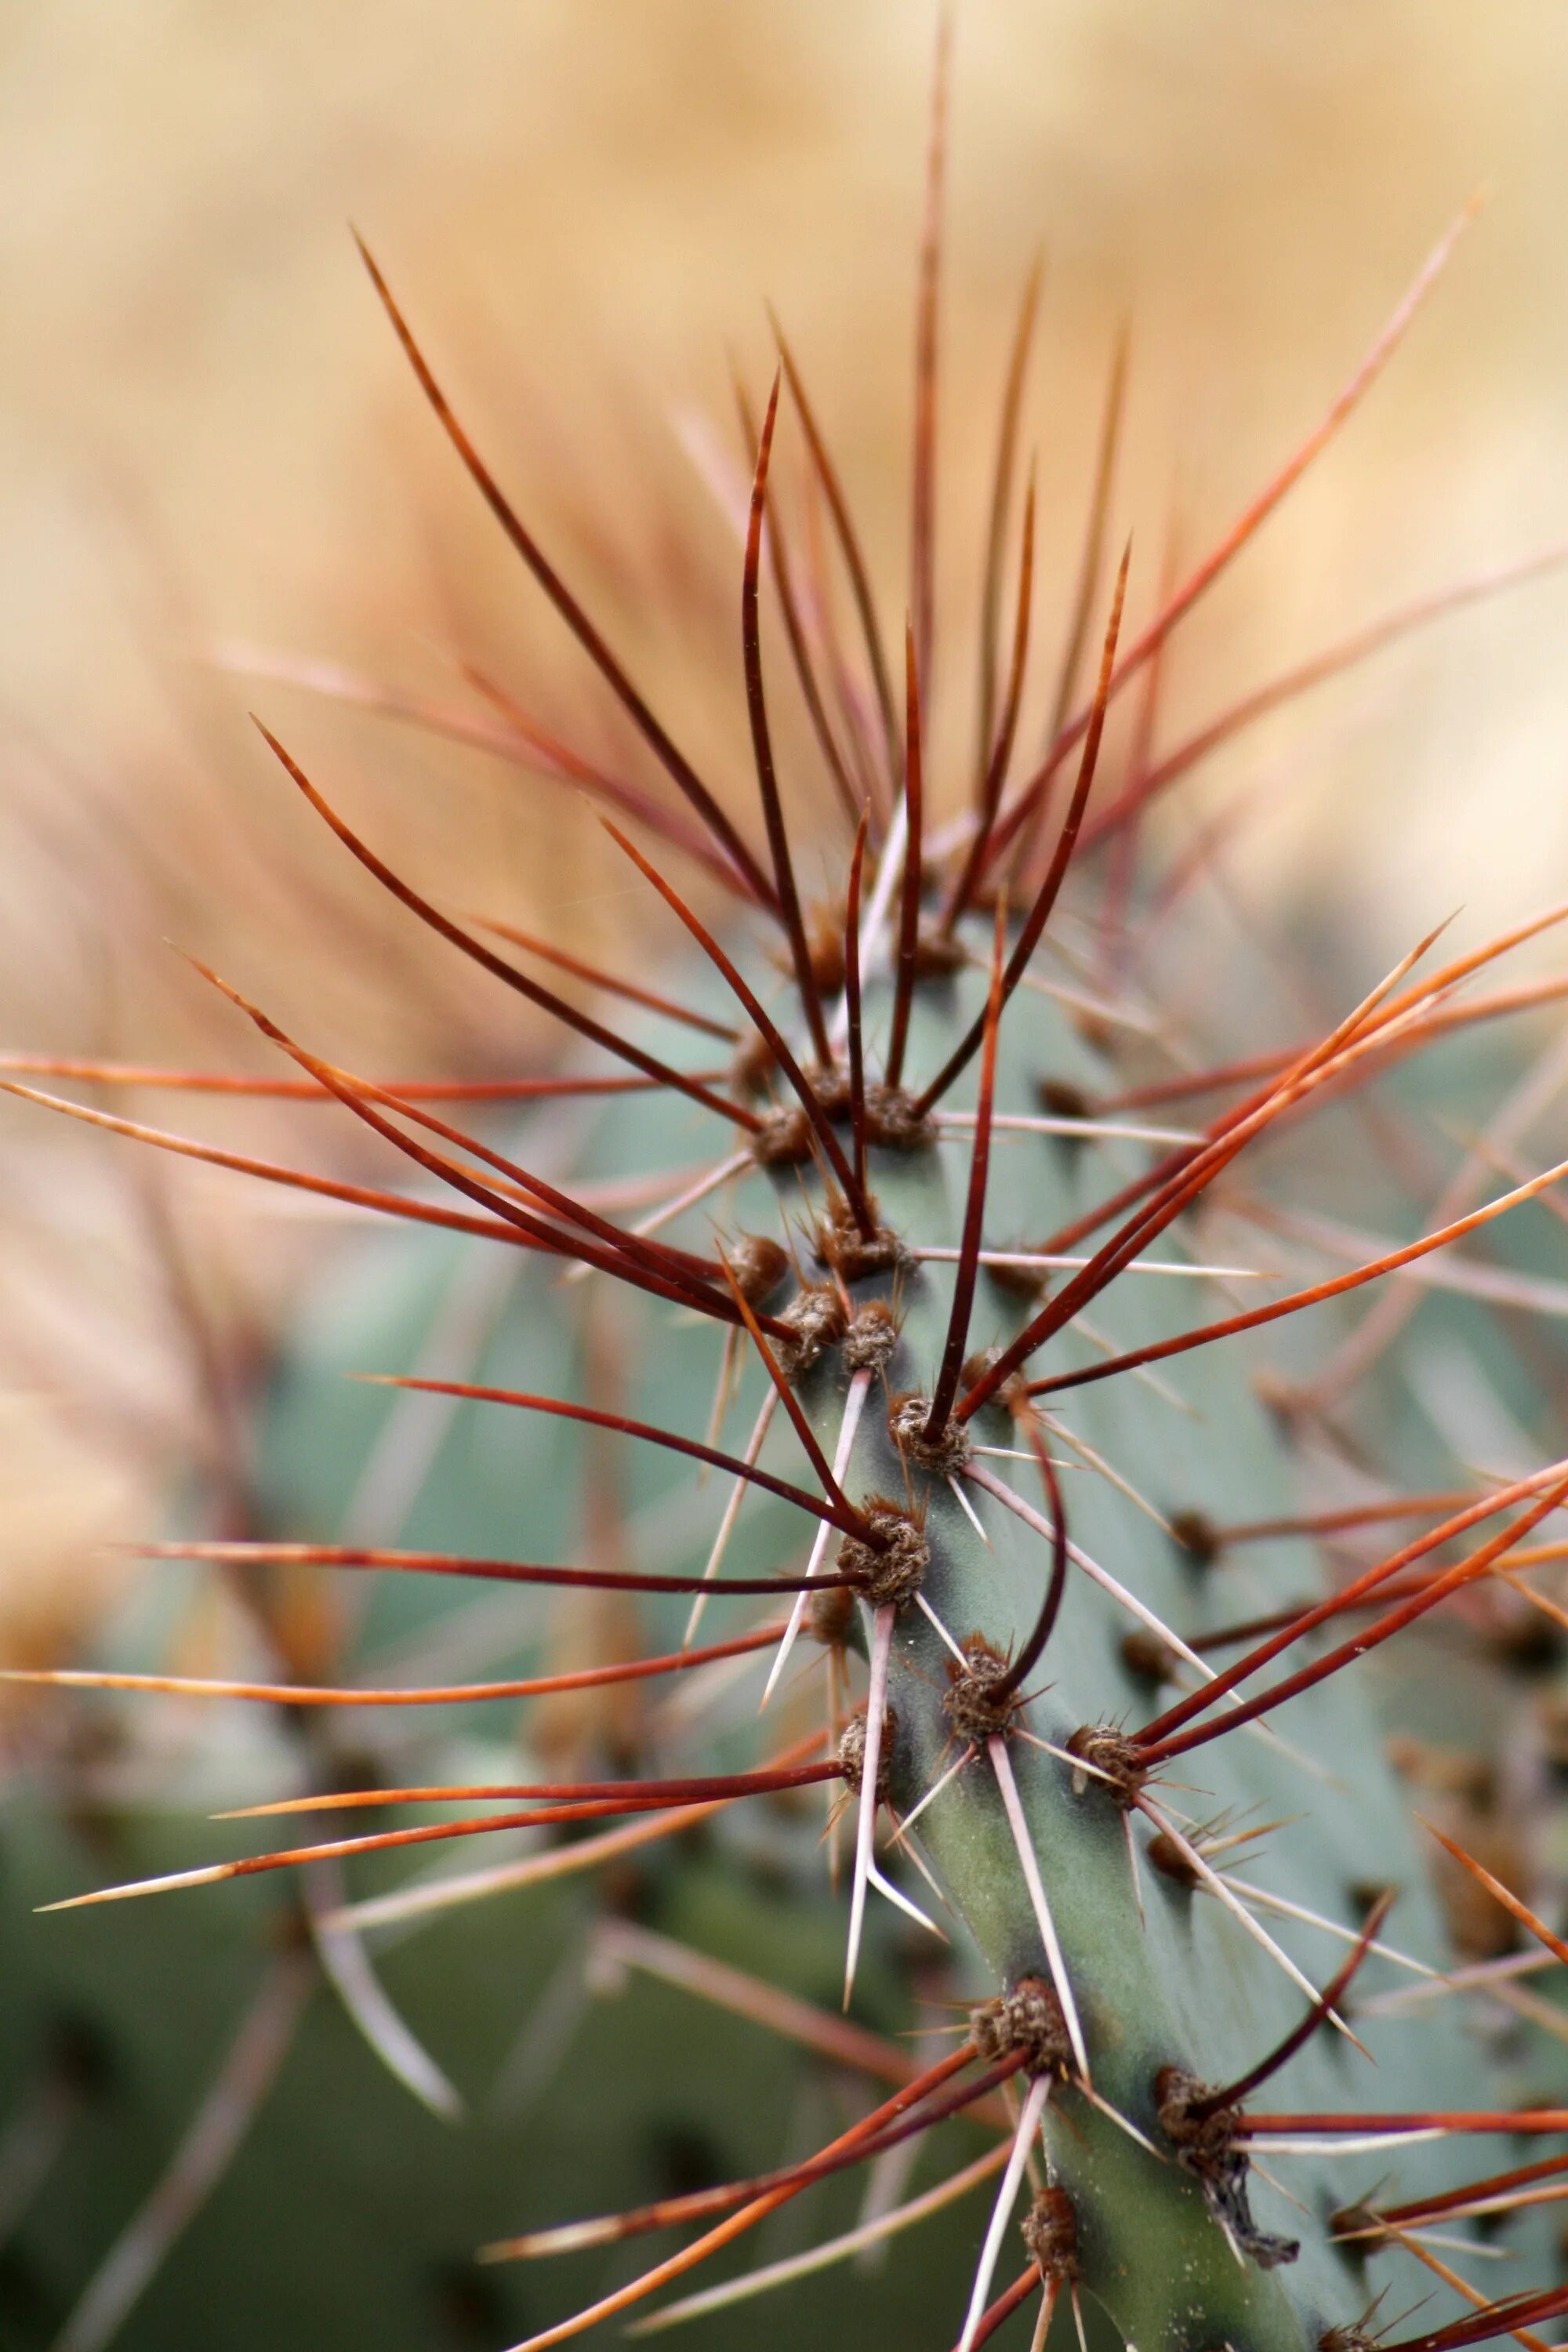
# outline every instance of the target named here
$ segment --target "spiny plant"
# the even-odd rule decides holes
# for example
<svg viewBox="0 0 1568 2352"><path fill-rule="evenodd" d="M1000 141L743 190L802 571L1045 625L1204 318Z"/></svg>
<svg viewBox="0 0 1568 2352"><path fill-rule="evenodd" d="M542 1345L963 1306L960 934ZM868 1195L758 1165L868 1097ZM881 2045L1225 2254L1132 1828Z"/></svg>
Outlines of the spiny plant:
<svg viewBox="0 0 1568 2352"><path fill-rule="evenodd" d="M423 926L594 1051L567 1075L374 1081L332 1062L204 965L198 969L293 1066L268 1081L77 1063L79 1077L335 1103L413 1167L413 1189L310 1174L6 1082L9 1092L159 1149L542 1261L527 1338L567 1394L428 1370L373 1376L392 1388L575 1431L601 1499L616 1440L680 1465L683 1559L634 1565L603 1511L587 1561L234 1532L136 1546L232 1577L289 1668L249 1683L91 1667L28 1679L246 1702L371 1725L360 1782L328 1730L300 1743L302 1789L240 1813L406 1811L409 1820L101 1888L76 1905L526 1832L522 1858L317 1906L338 1943L503 1889L611 1867L762 1805L793 1823L805 1790L827 1793L827 1872L845 1884L845 2008L868 1946L957 1998L951 2049L930 2063L606 1913L605 1950L663 1968L892 2088L808 2158L600 2218L531 2228L489 2252L529 2261L696 2225L678 2249L527 2339L543 2348L636 2307L819 2183L965 2121L992 2135L984 2154L826 2244L665 2305L642 2329L730 2305L989 2192L971 2277L932 2291L931 2337L971 2352L1030 2305L1037 2346L1058 2314L1145 2352L1454 2352L1568 2313L1549 2233L1568 2158L1567 2108L1539 2095L1563 2012L1518 1979L1568 1947L1450 1823L1428 1832L1384 1753L1390 1716L1423 1725L1394 1751L1442 1811L1439 1733L1518 1710L1496 1691L1501 1633L1568 1622L1536 1574L1568 1555L1545 1523L1568 1502L1568 1459L1503 1469L1462 1456L1458 1486L1395 1487L1404 1436L1342 1426L1341 1399L1384 1366L1402 1311L1375 1309L1314 1374L1265 1381L1245 1338L1431 1261L1531 1201L1550 1211L1568 1162L1527 1174L1500 1128L1419 1237L1285 1288L1217 1241L1261 1226L1287 1254L1304 1228L1249 1179L1272 1143L1459 1033L1568 994L1568 980L1472 985L1568 907L1436 963L1436 932L1316 1033L1247 1058L1194 1063L1158 975L1215 846L1212 831L1163 867L1142 822L1154 803L1245 725L1419 625L1557 560L1550 555L1408 607L1249 694L1173 751L1153 749L1165 646L1372 386L1450 252L1449 233L1321 423L1139 629L1125 628L1131 551L1104 579L1123 368L1112 370L1074 604L1038 758L1020 776L1037 515L1018 460L1038 278L1026 286L1005 379L984 553L973 761L961 810L939 821L926 759L936 683L937 320L945 123L939 61L919 275L910 609L899 677L845 489L788 342L762 409L739 401L752 480L742 527L741 651L761 833L695 770L477 450L372 256L369 274L430 409L492 514L679 796L606 771L489 688L508 751L609 809L605 831L669 918L668 970L633 983L505 924L458 920L384 858L268 728L279 767L346 851ZM323 1684L288 1630L284 1578L317 1570L545 1590L605 1642L595 1662L468 1685ZM434 1706L610 1701L533 1744L602 1769L500 1780L409 1778L411 1739L379 1731ZM834 810L809 846L834 886L813 906L776 763L760 626L764 571ZM517 1449L516 1551L544 1550L563 1453ZM1461 1965L1428 1872L1490 1901L1491 1943ZM806 458L805 529L771 476L786 390ZM429 2067L372 1993L337 1981L406 2079ZM583 1171L564 1173L555 1129L571 1097L595 1106ZM1530 1284L1468 1258L1458 1286L1513 1313ZM493 1140L458 1118L460 1105L540 1105ZM1331 1546L1319 1597L1300 1597L1300 1542ZM1470 2256L1516 2256L1500 2297L1472 2284ZM679 1426L701 1346L711 1407ZM542 964L591 984L596 1011L536 976ZM698 1122L721 1143L681 1166ZM1301 1510L1300 1475L1340 1499ZM1534 1942L1500 1950L1498 1916Z"/></svg>

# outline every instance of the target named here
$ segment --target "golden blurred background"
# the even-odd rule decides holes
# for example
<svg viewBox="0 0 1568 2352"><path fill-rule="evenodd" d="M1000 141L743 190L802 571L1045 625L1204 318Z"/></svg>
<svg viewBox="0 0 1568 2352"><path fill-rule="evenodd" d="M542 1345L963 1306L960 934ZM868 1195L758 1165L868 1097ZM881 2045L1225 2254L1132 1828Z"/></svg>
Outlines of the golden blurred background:
<svg viewBox="0 0 1568 2352"><path fill-rule="evenodd" d="M416 1070L516 1055L517 1014L395 919L304 812L245 722L254 702L347 808L447 898L599 940L647 919L574 805L482 760L211 664L220 645L322 657L438 694L460 645L592 743L623 740L424 414L352 247L348 220L364 231L497 467L706 768L746 794L731 530L692 451L732 446L727 355L761 388L771 361L764 298L789 321L864 520L887 615L902 603L911 287L933 14L922 0L275 0L268 7L54 5L11 13L0 71L0 278L7 331L1 406L0 973L6 1046L258 1066L249 1042L162 943L172 936L345 1058ZM1137 536L1134 600L1150 609L1170 528L1191 554L1319 417L1444 226L1479 184L1490 200L1385 382L1182 639L1166 683L1172 732L1393 603L1568 537L1568 19L1546 0L1477 9L1418 0L1260 8L1251 0L963 0L956 16L942 397L943 745L961 747L977 547L1003 360L1022 278L1043 245L1047 286L1028 417L1043 495L1038 643L1066 611L1107 355L1124 320L1133 338L1129 441L1115 513ZM53 1654L107 1587L96 1538L128 1524L219 1412L193 1333L242 1350L324 1229L206 1175L153 1166L14 1104L0 1113L0 1437L10 1647ZM1462 901L1474 936L1554 891L1568 847L1563 584L1551 581L1461 615L1239 741L1203 788L1258 787L1237 853L1263 904L1325 906L1374 962ZM358 1148L321 1121L263 1114L245 1133L321 1155Z"/></svg>

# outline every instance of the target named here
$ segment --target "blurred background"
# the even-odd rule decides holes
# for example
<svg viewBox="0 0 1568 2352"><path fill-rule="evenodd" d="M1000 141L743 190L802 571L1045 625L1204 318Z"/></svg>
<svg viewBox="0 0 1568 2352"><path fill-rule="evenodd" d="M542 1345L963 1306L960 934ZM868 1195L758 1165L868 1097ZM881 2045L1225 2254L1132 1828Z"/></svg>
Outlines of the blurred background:
<svg viewBox="0 0 1568 2352"><path fill-rule="evenodd" d="M483 757L237 669L321 659L408 692L449 697L460 649L589 746L625 747L575 655L504 550L418 400L352 247L351 219L368 238L483 447L702 767L750 799L734 628L731 357L758 395L772 364L764 300L788 322L863 522L886 614L903 604L911 297L932 12L902 0L490 0L103 8L11 10L0 55L0 295L7 332L0 404L0 1048L260 1068L253 1045L163 942L194 950L347 1061L411 1072L544 1064L553 1045L392 916L301 806L246 722L256 707L378 843L447 897L583 943L624 939L647 919L577 805ZM942 345L939 792L958 777L999 379L1024 274L1043 249L1046 290L1025 431L1040 464L1039 643L1067 613L1109 352L1127 325L1132 373L1115 530L1135 530L1134 606L1148 612L1169 547L1190 560L1321 415L1447 223L1479 187L1489 200L1387 378L1179 641L1161 718L1175 740L1233 697L1399 603L1568 540L1568 19L1547 0L1479 11L1413 0L1261 10L1246 0L964 0L957 11ZM224 1441L212 1362L264 1355L280 1299L320 1262L326 1227L205 1171L168 1171L12 1102L0 1107L0 1639L17 1662L65 1657L123 1585L103 1538L152 1522L170 1483ZM1361 979L1462 902L1468 940L1556 893L1568 865L1568 681L1559 652L1568 585L1552 577L1450 619L1241 738L1193 784L1191 803L1250 794L1233 858L1251 903ZM191 1111L204 1133L348 1167L360 1146L316 1117Z"/></svg>

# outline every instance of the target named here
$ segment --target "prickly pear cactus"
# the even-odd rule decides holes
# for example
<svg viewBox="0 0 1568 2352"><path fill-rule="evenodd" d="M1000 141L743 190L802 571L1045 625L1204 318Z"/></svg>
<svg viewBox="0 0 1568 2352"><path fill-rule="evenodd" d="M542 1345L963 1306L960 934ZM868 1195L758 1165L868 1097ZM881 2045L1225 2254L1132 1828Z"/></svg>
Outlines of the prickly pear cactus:
<svg viewBox="0 0 1568 2352"><path fill-rule="evenodd" d="M345 1274L274 1386L249 1528L156 1548L239 1580L289 1669L246 1685L185 1678L184 1694L356 1730L254 1743L222 1784L330 1821L82 1898L219 1903L216 1880L298 1869L317 1964L397 2073L438 2105L441 2074L365 1975L384 1937L449 1936L445 1915L531 1887L604 1887L566 1979L645 1969L862 2074L873 2088L814 2151L583 2220L544 2133L502 2260L611 2250L575 2307L529 2276L530 2347L560 2342L671 2288L653 2325L725 2308L928 2222L964 2252L921 2290L926 2340L971 2351L1020 2311L1149 2352L1343 2352L1393 2330L1402 2352L1480 2342L1568 2308L1552 2279L1551 2184L1568 2168L1553 1997L1518 1979L1564 1948L1500 1869L1496 1801L1456 1814L1441 1757L1509 1731L1500 1635L1538 1592L1568 1467L1450 1460L1415 1494L1397 1475L1432 1448L1400 1436L1399 1383L1367 1318L1384 1279L1424 1280L1448 1247L1549 1192L1556 1170L1475 1185L1413 1239L1342 1249L1262 1189L1266 1148L1313 1120L1372 1150L1346 1099L1467 1024L1506 1010L1485 969L1512 940L1419 961L1244 1063L1206 1064L1170 1010L1152 929L1194 877L1133 863L1143 808L1260 700L1156 761L1153 688L1163 643L1375 374L1411 310L1407 302L1342 401L1191 579L1133 628L1122 569L1099 589L1112 419L1093 503L1083 594L1042 756L1021 759L1035 528L1026 499L1009 656L1000 595L1033 291L1005 387L983 635L979 757L961 789L931 766L935 226L922 263L911 624L897 694L846 501L793 357L752 422L740 634L761 824L700 780L475 453L374 265L373 277L434 412L500 522L676 788L662 800L591 772L512 716L516 749L637 817L637 843L611 826L668 924L666 970L603 985L590 1011L393 871L279 742L280 765L351 854L427 929L578 1033L581 1059L559 1077L440 1088L345 1072L218 982L296 1068L414 1166L359 1206L457 1231ZM768 476L784 383L864 635L853 659ZM742 2276L679 2283L773 2215L867 2163L879 2185L862 2217ZM780 788L770 720L787 648L837 808L807 842ZM279 1634L291 1577L329 1580L337 1612L314 1663ZM817 1928L830 1909L844 1931L843 2021L822 1987ZM1517 1308L1531 1281L1465 1258L1472 1297ZM593 2114L606 2080L592 2034L574 2060L574 2095ZM926 2049L886 2038L902 1985L919 1997ZM954 2160L917 2193L902 2168L930 2141ZM463 1102L555 1093L502 1126ZM1314 1534L1356 1545L1304 1588ZM1095 596L1103 639L1093 685L1077 676ZM1470 2281L1496 2251L1512 2254L1500 2297ZM91 1112L150 1142L220 1159L206 1147ZM115 1666L77 1678L131 1688L171 1680ZM423 1689L373 1669L390 1650L419 1665ZM764 572L781 637L762 661Z"/></svg>

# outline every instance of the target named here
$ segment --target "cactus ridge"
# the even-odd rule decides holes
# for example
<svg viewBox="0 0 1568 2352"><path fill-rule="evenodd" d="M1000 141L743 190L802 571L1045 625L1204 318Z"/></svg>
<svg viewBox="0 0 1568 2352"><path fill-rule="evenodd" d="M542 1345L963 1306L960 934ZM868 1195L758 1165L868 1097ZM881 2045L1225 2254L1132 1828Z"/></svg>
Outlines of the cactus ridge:
<svg viewBox="0 0 1568 2352"><path fill-rule="evenodd" d="M1029 645L1036 505L1025 492L1011 636L1002 586L1036 281L1009 361L987 562L976 768L963 816L939 827L930 802L938 238L945 136L939 76L920 307L911 614L900 709L847 504L789 348L756 425L742 563L742 663L765 847L759 850L667 732L472 446L373 259L366 265L428 401L501 527L677 790L681 808L590 782L659 853L606 827L685 936L656 989L616 980L499 923L510 949L601 982L621 1003L591 1018L396 875L267 730L281 766L347 849L428 929L631 1073L425 1088L340 1069L208 972L299 1073L407 1159L425 1189L373 1191L254 1160L9 1083L12 1090L148 1143L526 1253L614 1329L614 1375L578 1397L423 1370L381 1379L518 1430L544 1416L574 1440L700 1465L706 1539L664 1569L320 1540L184 1540L142 1548L163 1558L540 1585L641 1613L647 1646L555 1673L410 1690L82 1671L52 1680L332 1708L643 1692L629 1745L598 1778L325 1784L242 1813L458 1804L460 1816L341 1835L99 1890L79 1903L519 1830L560 1832L534 1859L339 1904L331 1920L356 1931L575 1868L826 1786L847 1916L846 2010L865 1953L926 1949L968 2001L960 2041L805 2161L491 2250L532 2255L701 2221L685 2246L527 2342L542 2348L630 2308L821 2180L966 2116L994 2138L960 2186L992 2196L975 2269L936 2324L968 2352L1032 2304L1040 2343L1058 2302L1144 2352L1316 2352L1385 2342L1373 2316L1400 2261L1394 2309L1426 2294L1424 2230L1540 2189L1568 2158L1510 2166L1516 2140L1568 2133L1492 2035L1430 2030L1401 1994L1440 1982L1455 1954L1428 1881L1433 1848L1386 1757L1376 1668L1442 1602L1514 1589L1531 1535L1568 1498L1568 1465L1331 1513L1296 1514L1293 1430L1332 1426L1320 1386L1262 1391L1244 1335L1424 1260L1558 1181L1556 1166L1342 1274L1260 1300L1254 1268L1214 1257L1248 1230L1234 1207L1261 1144L1462 1027L1547 992L1463 987L1563 910L1438 967L1415 955L1310 1042L1196 1075L1172 1066L1171 1027L1142 1003L1138 880L1126 866L1144 808L1236 726L1322 674L1321 665L1245 700L1177 754L1149 754L1162 646L1371 384L1447 252L1446 240L1326 420L1140 631L1123 628L1129 558L1101 594L1114 390L1070 649L1044 755L1014 779ZM764 569L837 803L826 908L806 906L773 754L760 638ZM855 595L864 674L826 635L769 470L786 389ZM1461 2318L1415 2321L1388 2352L1426 2352L1528 2330L1568 2308L1529 2206L1500 2224L1523 2264L1499 2299L1459 2285ZM462 1107L599 1087L584 1176L550 1175L548 1110L487 1142ZM1298 1541L1358 1521L1379 1548L1350 1582L1303 1599ZM718 1119L721 1155L667 1186L639 1226L598 1205L626 1176L653 1177ZM717 1402L703 1434L661 1408L706 1337L721 1347ZM680 1693L705 1693L718 1728L696 1771L628 1769L692 1740ZM1438 1832L1454 1868L1479 1880L1560 1962L1562 1941L1458 1841ZM1079 699L1079 643L1097 594L1106 608L1095 688ZM663 868L695 855L722 915L700 913ZM1145 698L1130 751L1106 734L1131 688ZM531 1315L561 1314L561 1287L526 1292ZM731 1700L767 1685L755 1731Z"/></svg>

